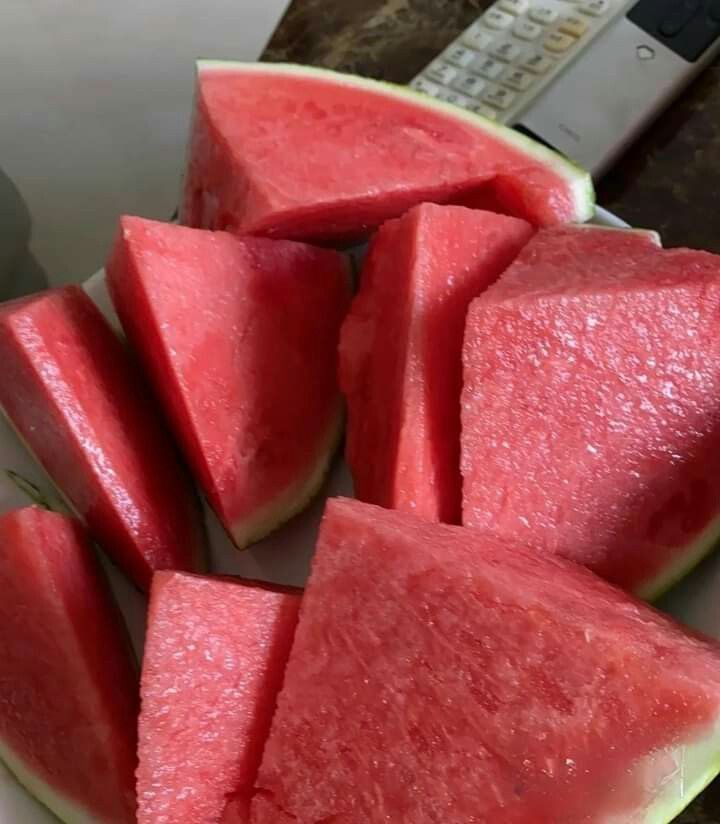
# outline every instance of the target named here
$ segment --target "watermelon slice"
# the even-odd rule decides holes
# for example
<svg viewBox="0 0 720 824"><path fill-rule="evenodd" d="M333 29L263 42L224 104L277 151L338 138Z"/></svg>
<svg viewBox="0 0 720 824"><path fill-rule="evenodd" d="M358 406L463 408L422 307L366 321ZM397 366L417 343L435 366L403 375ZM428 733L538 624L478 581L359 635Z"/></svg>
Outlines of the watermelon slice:
<svg viewBox="0 0 720 824"><path fill-rule="evenodd" d="M0 758L27 789L62 821L78 824L129 824L135 821L135 752L137 700L137 677L129 640L88 539L77 521L33 506L0 516L0 662Z"/></svg>
<svg viewBox="0 0 720 824"><path fill-rule="evenodd" d="M140 588L148 588L153 570L163 568L193 569L201 565L204 539L200 511L186 474L182 469L127 352L90 299L79 287L70 286L0 305L0 404L19 434L87 524L93 536Z"/></svg>
<svg viewBox="0 0 720 824"><path fill-rule="evenodd" d="M373 240L363 269L360 291L343 326L340 350L340 380L348 402L347 458L352 470L356 497L389 508L405 509L429 520L459 523L461 515L460 436L459 398L462 386L462 346L465 318L470 301L499 276L533 234L532 226L518 219L462 207L425 204L410 210L404 217L385 223Z"/></svg>
<svg viewBox="0 0 720 824"><path fill-rule="evenodd" d="M720 309L720 258L704 252L659 249L653 235L598 229L557 228L539 232L499 281L471 305L466 333L462 460L464 480L463 523L585 563L602 576L651 600L697 563L720 536L720 329L715 319Z"/></svg>
<svg viewBox="0 0 720 824"><path fill-rule="evenodd" d="M501 209L540 225L587 220L592 216L594 196L589 176L553 152L523 136L472 113L402 87L305 66L204 61L198 62L196 105L181 219L190 226L324 242L355 239L420 202L498 203Z"/></svg>
<svg viewBox="0 0 720 824"><path fill-rule="evenodd" d="M273 589L269 585L167 572L154 576L142 680L142 709L139 726L138 817L139 824L246 821L250 798L296 625L300 599L299 591Z"/></svg>
<svg viewBox="0 0 720 824"><path fill-rule="evenodd" d="M408 514L336 498L328 503L298 628L259 775L251 819L256 824L338 822L345 824L472 822L531 824L665 824L720 771L720 646L685 631L670 620L571 562L498 542L472 529L424 522Z"/></svg>
<svg viewBox="0 0 720 824"><path fill-rule="evenodd" d="M346 259L338 253L291 242L256 238L241 239L227 233L204 231L124 216L107 268L108 286L127 335L141 357L187 457L210 502L239 548L259 539L303 508L320 486L341 435L342 409L336 374L338 333L350 299L350 282Z"/></svg>

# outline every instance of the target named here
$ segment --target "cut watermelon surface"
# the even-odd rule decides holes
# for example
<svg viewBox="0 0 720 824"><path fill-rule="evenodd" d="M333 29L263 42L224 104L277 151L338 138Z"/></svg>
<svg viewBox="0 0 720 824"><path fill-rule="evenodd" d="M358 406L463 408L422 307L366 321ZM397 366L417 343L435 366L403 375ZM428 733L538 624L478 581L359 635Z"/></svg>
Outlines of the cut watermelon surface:
<svg viewBox="0 0 720 824"><path fill-rule="evenodd" d="M0 305L0 404L16 430L88 526L93 536L139 587L148 588L153 570L163 568L194 569L202 565L204 538L200 509L190 485L128 353L90 299L79 287L70 286Z"/></svg>
<svg viewBox="0 0 720 824"><path fill-rule="evenodd" d="M720 648L712 642L686 633L680 626L573 563L500 542L477 531L421 521L413 516L343 499L329 500L283 688L261 765L251 817L253 824L353 822L477 822L481 824L665 824L720 770Z"/></svg>
<svg viewBox="0 0 720 824"><path fill-rule="evenodd" d="M590 176L553 152L523 136L472 113L401 87L306 66L203 61L198 63L196 104L181 220L198 227L322 242L355 239L420 202L498 203L500 209L540 225L587 220L592 216L594 197Z"/></svg>
<svg viewBox="0 0 720 824"><path fill-rule="evenodd" d="M139 824L177 824L246 822L251 794L295 630L301 594L255 583L167 572L154 576L142 679L142 709L139 726L138 815Z"/></svg>
<svg viewBox="0 0 720 824"><path fill-rule="evenodd" d="M424 204L409 211L404 217L385 223L374 237L362 271L361 286L342 329L340 352L340 381L348 402L348 421L346 455L352 471L356 498L387 507L408 510L427 520L459 523L461 515L460 436L459 398L462 386L462 347L465 318L470 301L498 277L534 233L526 221L461 207Z"/></svg>
<svg viewBox="0 0 720 824"><path fill-rule="evenodd" d="M260 538L303 508L320 486L338 442L342 423L342 405L337 380L337 346L340 328L350 301L350 281L346 258L338 253L293 242L254 238L238 238L228 233L205 231L124 216L107 268L108 286L125 331L142 360L187 457L210 502L238 547Z"/></svg>
<svg viewBox="0 0 720 824"><path fill-rule="evenodd" d="M539 232L499 281L472 304L467 321L462 419L463 523L585 564L602 576L649 599L656 596L691 568L720 537L720 331L716 320L720 307L720 258L704 252L659 249L651 235L598 229L555 228Z"/></svg>
<svg viewBox="0 0 720 824"><path fill-rule="evenodd" d="M0 661L0 758L30 792L62 821L72 824L130 824L135 821L135 763L137 696L137 679L130 643L85 532L77 521L34 507L29 507L0 516Z"/></svg>

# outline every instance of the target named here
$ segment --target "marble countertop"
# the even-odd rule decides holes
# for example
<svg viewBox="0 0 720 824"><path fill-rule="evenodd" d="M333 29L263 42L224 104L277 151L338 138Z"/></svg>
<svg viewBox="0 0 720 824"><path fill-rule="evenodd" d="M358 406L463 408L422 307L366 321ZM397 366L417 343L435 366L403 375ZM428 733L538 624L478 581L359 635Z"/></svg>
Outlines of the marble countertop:
<svg viewBox="0 0 720 824"><path fill-rule="evenodd" d="M632 224L659 230L666 246L684 245L720 253L720 64L710 68L667 110L598 185L598 202ZM407 82L490 3L483 0L295 0L265 52L266 59L309 63L399 82ZM720 824L720 780L716 781L678 820L675 824Z"/></svg>

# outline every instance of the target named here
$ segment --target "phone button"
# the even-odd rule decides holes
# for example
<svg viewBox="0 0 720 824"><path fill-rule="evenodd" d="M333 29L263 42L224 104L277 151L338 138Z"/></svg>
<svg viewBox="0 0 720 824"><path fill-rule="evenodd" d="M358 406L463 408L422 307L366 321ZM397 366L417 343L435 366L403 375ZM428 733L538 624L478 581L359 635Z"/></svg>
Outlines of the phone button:
<svg viewBox="0 0 720 824"><path fill-rule="evenodd" d="M693 18L701 6L701 0L684 0L673 9L671 14L660 23L659 30L660 34L666 37L673 37L679 34Z"/></svg>
<svg viewBox="0 0 720 824"><path fill-rule="evenodd" d="M547 73L557 62L539 53L534 53L526 58L522 64L522 68L535 74L542 75Z"/></svg>

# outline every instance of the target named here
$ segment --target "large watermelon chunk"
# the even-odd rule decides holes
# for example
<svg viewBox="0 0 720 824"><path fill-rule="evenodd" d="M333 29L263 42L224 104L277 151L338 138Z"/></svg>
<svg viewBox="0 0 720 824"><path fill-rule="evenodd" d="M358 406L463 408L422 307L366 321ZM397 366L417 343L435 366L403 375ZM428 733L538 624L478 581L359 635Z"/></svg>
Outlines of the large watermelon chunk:
<svg viewBox="0 0 720 824"><path fill-rule="evenodd" d="M180 824L246 821L251 794L294 634L300 602L300 593L238 580L202 577L178 573L157 573L153 583L142 679L142 709L139 726L138 813L139 824Z"/></svg>
<svg viewBox="0 0 720 824"><path fill-rule="evenodd" d="M63 821L73 824L130 824L135 821L135 753L137 697L137 675L129 641L88 539L77 521L31 506L0 516L0 758L24 786Z"/></svg>
<svg viewBox="0 0 720 824"><path fill-rule="evenodd" d="M93 536L140 588L148 588L153 570L164 568L194 569L202 565L204 537L199 505L161 422L149 400L139 374L124 347L91 300L79 287L70 286L0 305L0 404L16 430L87 524Z"/></svg>
<svg viewBox="0 0 720 824"><path fill-rule="evenodd" d="M198 65L196 105L181 220L192 226L305 240L326 241L355 238L421 202L497 202L502 209L539 225L586 220L592 215L594 197L589 176L549 150L512 131L459 108L397 86L305 66L202 61Z"/></svg>
<svg viewBox="0 0 720 824"><path fill-rule="evenodd" d="M612 581L651 599L698 562L720 535L720 267L720 258L705 252L660 249L648 234L590 229L557 228L539 232L496 285L471 304L465 344L465 385L462 404L463 435L464 523L571 558Z"/></svg>
<svg viewBox="0 0 720 824"><path fill-rule="evenodd" d="M328 504L277 711L263 757L252 814L254 824L341 822L348 824L475 822L486 824L665 824L720 770L720 646L687 633L669 619L565 559L503 544L477 531L422 521L408 514L337 498Z"/></svg>
<svg viewBox="0 0 720 824"><path fill-rule="evenodd" d="M227 233L205 231L124 216L107 268L108 285L123 326L146 368L188 460L219 517L240 548L260 538L304 507L321 484L340 436L342 412L337 377L337 348L339 330L350 300L350 278L345 257L338 253L287 241L236 237Z"/></svg>
<svg viewBox="0 0 720 824"><path fill-rule="evenodd" d="M362 273L360 291L343 326L340 351L341 385L348 401L347 458L351 468L357 498L386 507L406 509L430 520L457 523L461 522L460 429L459 398L462 386L462 345L466 314L470 301L499 276L534 232L527 222L497 214L458 207L424 204L409 211L404 217L385 223L373 239Z"/></svg>

